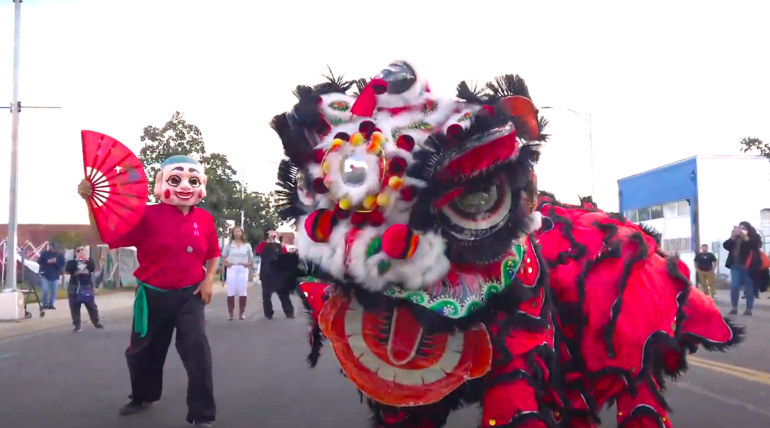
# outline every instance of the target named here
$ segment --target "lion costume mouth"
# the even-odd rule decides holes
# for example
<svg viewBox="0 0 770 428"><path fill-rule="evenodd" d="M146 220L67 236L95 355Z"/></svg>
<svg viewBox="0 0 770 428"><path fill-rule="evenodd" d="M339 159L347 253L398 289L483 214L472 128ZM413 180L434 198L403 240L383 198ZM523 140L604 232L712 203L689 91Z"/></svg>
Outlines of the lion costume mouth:
<svg viewBox="0 0 770 428"><path fill-rule="evenodd" d="M420 325L405 302L389 309L383 305L376 309L363 307L353 299L349 299L338 293L329 298L320 312L319 324L324 336L329 339L344 373L363 393L372 399L388 405L403 407L419 406L437 402L468 380L481 377L491 369L492 347L487 329L481 324L462 332L426 332Z"/></svg>

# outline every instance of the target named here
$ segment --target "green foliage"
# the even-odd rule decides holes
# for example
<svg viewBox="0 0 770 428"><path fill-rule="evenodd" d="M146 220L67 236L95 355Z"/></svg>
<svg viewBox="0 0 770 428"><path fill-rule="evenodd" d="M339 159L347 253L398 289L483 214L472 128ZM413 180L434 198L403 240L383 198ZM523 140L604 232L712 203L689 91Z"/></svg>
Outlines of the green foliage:
<svg viewBox="0 0 770 428"><path fill-rule="evenodd" d="M145 143L138 156L145 169L149 184L149 202L158 202L152 192L157 174L160 170L160 164L169 157L175 155L186 155L198 160L204 166L207 177L207 195L200 206L212 214L220 233L227 232L227 220L233 220L240 225L241 209L245 208L246 225L247 232L251 238L267 227L274 227L277 217L273 208L265 196L256 192L246 193L241 197L241 184L235 178L237 172L232 166L225 155L218 153L207 153L200 129L186 121L182 113L176 111L170 120L161 128L150 126L145 127L140 140Z"/></svg>
<svg viewBox="0 0 770 428"><path fill-rule="evenodd" d="M740 143L741 147L741 151L745 153L753 150L759 151L759 154L766 157L770 160L770 145L765 143L761 139L751 137L747 137L742 139Z"/></svg>
<svg viewBox="0 0 770 428"><path fill-rule="evenodd" d="M249 192L245 194L239 209L244 207L244 221L245 231L249 242L254 246L263 240L264 236L267 231L276 229L279 222L278 215L273 203L269 196L258 192ZM240 211L236 218L236 225L240 225Z"/></svg>
<svg viewBox="0 0 770 428"><path fill-rule="evenodd" d="M70 232L60 232L55 234L51 239L51 243L57 244L66 249L73 249L80 245L86 244L88 239L83 233L68 231Z"/></svg>

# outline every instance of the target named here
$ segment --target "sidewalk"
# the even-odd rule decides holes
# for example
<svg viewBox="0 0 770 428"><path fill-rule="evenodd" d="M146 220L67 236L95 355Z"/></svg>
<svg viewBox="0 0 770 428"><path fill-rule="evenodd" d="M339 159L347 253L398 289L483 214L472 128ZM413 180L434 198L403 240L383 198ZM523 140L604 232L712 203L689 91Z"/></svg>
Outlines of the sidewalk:
<svg viewBox="0 0 770 428"><path fill-rule="evenodd" d="M56 301L60 304L56 310L46 310L44 319L39 317L39 307L35 304L28 304L28 310L34 315L30 320L0 321L0 340L28 334L72 325L72 321L66 301ZM110 315L122 313L129 314L133 307L134 301L134 292L128 291L124 292L115 292L96 296L96 301L101 318L108 319ZM222 286L221 282L217 281L213 286L214 295L226 292L226 288ZM83 323L90 322L84 308L81 308Z"/></svg>

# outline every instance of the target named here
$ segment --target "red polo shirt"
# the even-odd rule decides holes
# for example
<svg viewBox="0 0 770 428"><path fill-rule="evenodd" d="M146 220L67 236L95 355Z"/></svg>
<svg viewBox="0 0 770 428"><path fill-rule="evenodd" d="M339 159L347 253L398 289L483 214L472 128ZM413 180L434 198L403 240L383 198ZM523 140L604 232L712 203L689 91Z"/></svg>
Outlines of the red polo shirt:
<svg viewBox="0 0 770 428"><path fill-rule="evenodd" d="M205 278L204 265L206 261L220 256L219 240L212 214L200 208L192 207L186 216L177 207L161 203L162 204L147 206L139 223L126 235L115 242L107 242L111 249L122 247L136 247L139 266L134 275L138 280L160 289L173 290L197 284Z"/></svg>

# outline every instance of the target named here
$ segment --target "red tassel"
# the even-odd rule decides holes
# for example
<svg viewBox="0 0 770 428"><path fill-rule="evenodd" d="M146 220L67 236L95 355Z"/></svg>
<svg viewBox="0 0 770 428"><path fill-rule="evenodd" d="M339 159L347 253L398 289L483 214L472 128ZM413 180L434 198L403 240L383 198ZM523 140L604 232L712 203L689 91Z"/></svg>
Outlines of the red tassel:
<svg viewBox="0 0 770 428"><path fill-rule="evenodd" d="M377 105L376 95L384 93L387 89L387 82L381 79L373 79L361 92L351 108L351 113L354 115L364 117L372 117Z"/></svg>

